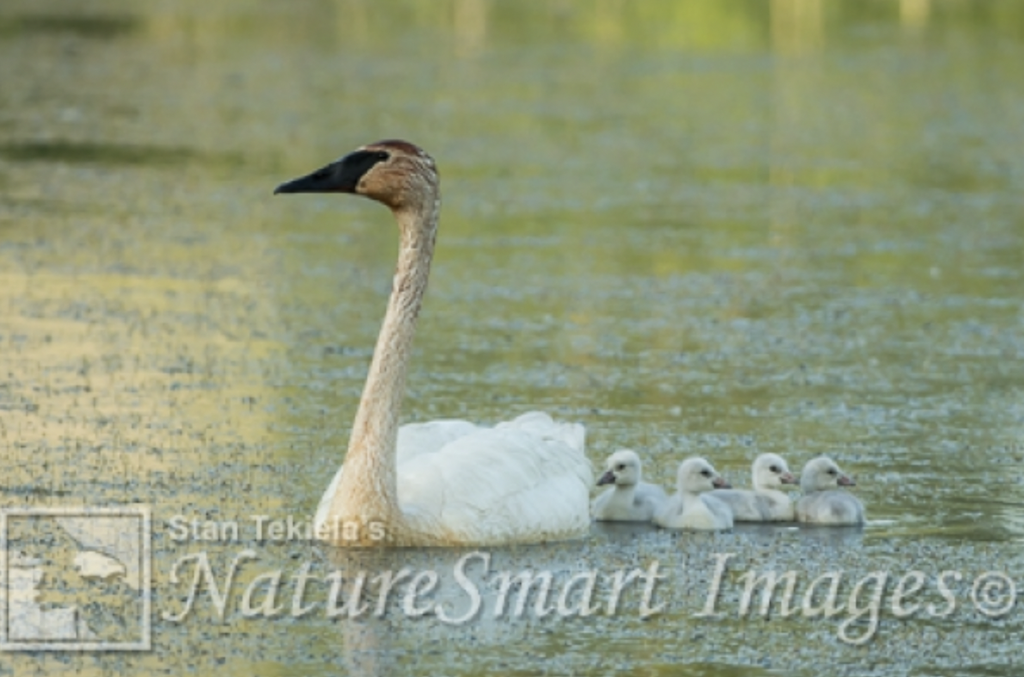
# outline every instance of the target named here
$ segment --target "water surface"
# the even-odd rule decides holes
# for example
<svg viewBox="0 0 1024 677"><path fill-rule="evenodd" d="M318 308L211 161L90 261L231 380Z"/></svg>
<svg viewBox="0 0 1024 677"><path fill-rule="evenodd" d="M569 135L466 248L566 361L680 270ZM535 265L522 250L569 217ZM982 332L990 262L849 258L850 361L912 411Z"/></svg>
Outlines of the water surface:
<svg viewBox="0 0 1024 677"><path fill-rule="evenodd" d="M1009 1L822 2L818 0L505 3L469 0L436 3L303 0L291 3L8 0L0 10L0 450L4 507L146 504L153 509L153 651L140 653L11 653L0 674L545 674L603 675L622 668L642 675L1013 675L1021 612L988 618L970 604L973 577L994 569L1021 580L1024 347L1024 7ZM438 249L417 343L403 420L458 416L491 423L537 408L586 424L592 462L625 445L643 454L647 479L669 485L682 457L703 454L739 485L757 452L783 453L793 468L827 453L855 477L872 522L862 531L743 528L717 537L598 527L581 543L493 551L493 570L549 569L562 574L662 565L664 610L643 620L632 597L622 613L584 618L482 618L460 626L405 616L397 599L386 618L242 618L233 598L223 621L205 597L178 623L188 586L170 580L180 558L206 551L219 573L246 547L260 557L240 569L243 586L265 571L399 569L452 571L465 552L346 553L306 542L256 543L250 515L308 516L342 457L390 283L397 236L386 209L351 197L272 198L271 188L371 140L409 138L433 153L441 168L445 203ZM944 570L963 571L955 614L898 618L887 605L873 640L856 647L836 637L842 618L737 618L743 571L798 571L801 588L826 571L844 570L843 596L872 571L890 571L894 580L916 568L930 577L923 601L944 604L934 580ZM241 523L239 542L174 541L168 521L177 516ZM734 553L718 619L701 618L718 553ZM447 585L438 598L459 601L459 587Z"/></svg>

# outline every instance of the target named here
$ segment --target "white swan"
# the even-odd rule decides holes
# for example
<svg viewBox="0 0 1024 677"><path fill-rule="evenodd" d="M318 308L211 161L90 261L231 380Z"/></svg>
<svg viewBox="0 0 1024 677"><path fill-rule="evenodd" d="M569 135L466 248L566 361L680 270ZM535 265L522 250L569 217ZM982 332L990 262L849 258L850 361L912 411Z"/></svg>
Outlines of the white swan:
<svg viewBox="0 0 1024 677"><path fill-rule="evenodd" d="M323 496L315 518L316 536L339 545L440 546L540 542L578 536L589 530L589 488L593 482L591 467L584 453L584 430L581 425L556 423L547 415L536 411L490 429L459 421L441 421L399 428L398 422L416 322L428 279L440 211L439 179L434 160L417 146L403 141L384 141L365 146L311 174L280 185L274 193L349 193L367 196L391 208L400 230L400 248L393 288L353 427L344 464Z"/></svg>
<svg viewBox="0 0 1024 677"><path fill-rule="evenodd" d="M708 530L724 530L733 528L733 516L727 504L714 498L709 492L717 488L729 488L730 486L715 470L712 465L703 458L696 457L685 460L679 467L677 478L678 492L669 499L661 510L655 517L654 522L660 526L673 529Z"/></svg>
<svg viewBox="0 0 1024 677"><path fill-rule="evenodd" d="M797 502L796 509L797 520L801 522L831 525L862 525L865 521L865 512L862 502L851 494L840 489L841 486L855 486L855 482L841 471L834 461L824 456L810 460L804 467L800 480L801 488L804 494Z"/></svg>
<svg viewBox="0 0 1024 677"><path fill-rule="evenodd" d="M788 495L780 489L786 484L795 485L796 481L784 460L776 454L766 453L758 456L752 466L752 490L722 489L713 491L710 495L730 505L735 521L748 522L779 521L794 521L795 517L794 507Z"/></svg>
<svg viewBox="0 0 1024 677"><path fill-rule="evenodd" d="M623 449L612 454L606 461L606 471L597 481L598 486L609 484L615 485L595 498L591 506L591 512L597 521L650 521L667 499L666 493L662 487L651 483L641 481L641 462L639 457L633 450Z"/></svg>

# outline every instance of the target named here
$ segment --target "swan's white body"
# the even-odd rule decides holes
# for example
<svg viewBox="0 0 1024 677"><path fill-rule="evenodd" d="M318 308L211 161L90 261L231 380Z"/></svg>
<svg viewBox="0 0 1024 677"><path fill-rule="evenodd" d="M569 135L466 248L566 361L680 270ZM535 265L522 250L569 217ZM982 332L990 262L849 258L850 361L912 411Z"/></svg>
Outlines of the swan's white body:
<svg viewBox="0 0 1024 677"><path fill-rule="evenodd" d="M444 421L399 427L398 422L416 322L427 284L440 210L439 182L435 162L419 148L404 141L386 141L365 146L316 172L279 186L275 193L338 192L365 195L390 207L400 228L400 248L394 284L353 428L343 469L339 469L321 501L315 519L317 536L340 545L448 546L540 542L583 535L590 526L588 495L593 473L584 452L584 431L582 425L557 423L544 413L534 412L489 429L463 421Z"/></svg>
<svg viewBox="0 0 1024 677"><path fill-rule="evenodd" d="M565 539L587 530L590 517L578 507L586 504L592 477L590 465L583 455L585 433L582 425L555 422L543 412L532 412L490 429L461 420L443 420L405 425L399 429L397 447L397 489L401 508L407 519L444 534L445 542L483 545L531 540L536 542ZM330 510L345 471L342 465L323 496L314 519L317 530L332 534L339 529L344 541L344 524L335 527Z"/></svg>
<svg viewBox="0 0 1024 677"><path fill-rule="evenodd" d="M736 522L794 521L795 515L794 506L788 495L780 489L783 485L796 483L785 461L776 454L765 453L758 456L752 466L752 490L724 489L715 490L709 495L728 504Z"/></svg>
<svg viewBox="0 0 1024 677"><path fill-rule="evenodd" d="M734 520L729 506L713 497L710 493L715 488L728 486L709 463L704 458L690 458L680 465L677 478L678 492L671 497L655 517L654 522L663 528L676 529L714 531L732 529Z"/></svg>
<svg viewBox="0 0 1024 677"><path fill-rule="evenodd" d="M836 526L849 525L862 525L865 521L865 511L862 502L851 494L839 488L841 486L855 486L853 480L843 473L831 459L823 456L808 461L801 475L801 488L805 494L796 503L796 514L798 522Z"/></svg>
<svg viewBox="0 0 1024 677"><path fill-rule="evenodd" d="M610 484L615 485L595 498L591 505L591 512L597 521L619 521L644 522L651 521L656 513L663 507L668 497L663 488L654 484L641 481L641 463L638 455L630 450L620 450L611 455L606 462L606 472L599 481L599 485Z"/></svg>

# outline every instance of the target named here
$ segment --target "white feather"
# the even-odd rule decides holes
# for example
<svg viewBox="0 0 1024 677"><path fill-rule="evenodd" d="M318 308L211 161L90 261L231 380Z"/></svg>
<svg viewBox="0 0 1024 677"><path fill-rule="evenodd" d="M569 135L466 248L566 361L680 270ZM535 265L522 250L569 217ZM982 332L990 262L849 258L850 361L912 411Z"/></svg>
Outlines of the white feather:
<svg viewBox="0 0 1024 677"><path fill-rule="evenodd" d="M397 452L397 487L400 507L407 518L416 523L429 524L452 540L478 544L554 540L584 532L589 525L588 496L593 479L591 466L584 453L585 431L582 425L556 422L543 412L531 412L490 429L457 419L406 425L399 429ZM344 473L341 467L322 498L314 521L318 527L328 520L330 505Z"/></svg>

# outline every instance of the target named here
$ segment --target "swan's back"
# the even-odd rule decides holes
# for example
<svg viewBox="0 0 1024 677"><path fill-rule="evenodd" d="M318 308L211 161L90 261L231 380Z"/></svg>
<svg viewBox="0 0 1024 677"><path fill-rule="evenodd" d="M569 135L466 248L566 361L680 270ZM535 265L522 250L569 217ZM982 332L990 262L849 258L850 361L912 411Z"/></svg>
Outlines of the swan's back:
<svg viewBox="0 0 1024 677"><path fill-rule="evenodd" d="M585 429L579 424L554 422L546 413L532 412L489 429L456 419L406 425L399 430L397 454L397 488L401 510L414 527L437 534L437 542L488 544L558 540L583 534L589 527L589 488L593 481L591 466L584 453ZM318 525L327 522L331 502L343 476L344 465L338 472L321 501L315 521Z"/></svg>
<svg viewBox="0 0 1024 677"><path fill-rule="evenodd" d="M397 460L399 465L423 454L435 453L447 444L465 436L486 428L471 423L467 421L455 419L446 419L420 423L407 424L401 427L398 432L396 448Z"/></svg>
<svg viewBox="0 0 1024 677"><path fill-rule="evenodd" d="M496 430L519 430L527 432L542 438L560 442L580 454L584 455L585 445L585 429L583 425L575 423L556 422L545 412L533 411L522 415L513 420L500 423L496 426ZM587 462L588 472L591 472L589 462Z"/></svg>
<svg viewBox="0 0 1024 677"><path fill-rule="evenodd" d="M729 505L710 494L702 494L700 497L702 501L707 507L709 512L713 515L714 529L732 529L734 525L734 517Z"/></svg>
<svg viewBox="0 0 1024 677"><path fill-rule="evenodd" d="M732 513L734 520L739 521L772 521L772 508L768 499L754 491L730 489L716 489L708 495L720 501L728 506Z"/></svg>
<svg viewBox="0 0 1024 677"><path fill-rule="evenodd" d="M681 495L677 493L669 497L654 516L653 522L659 526L666 528L682 528L681 521L683 513L683 501Z"/></svg>
<svg viewBox="0 0 1024 677"><path fill-rule="evenodd" d="M700 501L685 507L683 497L677 493L668 499L660 511L655 516L654 521L657 525L671 529L722 530L732 529L734 525L734 519L731 509L727 503L718 500L708 492L695 497Z"/></svg>
<svg viewBox="0 0 1024 677"><path fill-rule="evenodd" d="M647 514L646 520L652 519L654 515L668 501L668 496L665 490L659 485L645 482L641 482L636 488L634 503L640 505Z"/></svg>
<svg viewBox="0 0 1024 677"><path fill-rule="evenodd" d="M594 499L591 505L591 511L595 519L602 521L650 521L665 505L668 500L668 495L662 487L653 483L641 482L635 485L630 505L623 505L616 500L617 489L613 487L607 490Z"/></svg>
<svg viewBox="0 0 1024 677"><path fill-rule="evenodd" d="M590 464L584 454L585 431L581 424L555 423L547 414L533 412L492 428L478 427L434 449L408 453L399 448L398 493L403 511L412 519L434 524L451 541L483 544L562 539L585 532L589 525L589 488L593 480Z"/></svg>
<svg viewBox="0 0 1024 677"><path fill-rule="evenodd" d="M865 521L865 513L863 505L859 499L846 491L838 490L828 490L809 494L800 498L796 506L797 521L808 523L836 525L862 525Z"/></svg>

